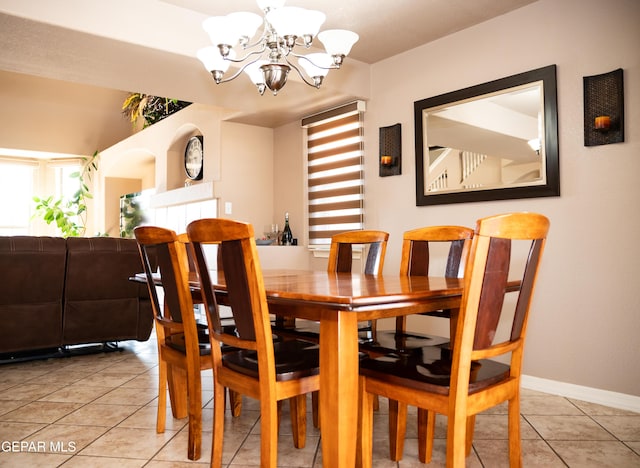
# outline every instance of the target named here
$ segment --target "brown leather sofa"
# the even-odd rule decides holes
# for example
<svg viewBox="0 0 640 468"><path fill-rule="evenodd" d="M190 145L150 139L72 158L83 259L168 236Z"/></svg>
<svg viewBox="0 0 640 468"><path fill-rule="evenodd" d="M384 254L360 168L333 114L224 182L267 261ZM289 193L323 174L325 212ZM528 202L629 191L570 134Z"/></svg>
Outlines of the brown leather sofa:
<svg viewBox="0 0 640 468"><path fill-rule="evenodd" d="M129 281L129 277L143 270L135 240L103 237L87 238L63 238L20 236L0 237L0 359L30 352L63 352L74 345L111 343L126 340L144 341L149 338L153 323L153 315L146 285Z"/></svg>

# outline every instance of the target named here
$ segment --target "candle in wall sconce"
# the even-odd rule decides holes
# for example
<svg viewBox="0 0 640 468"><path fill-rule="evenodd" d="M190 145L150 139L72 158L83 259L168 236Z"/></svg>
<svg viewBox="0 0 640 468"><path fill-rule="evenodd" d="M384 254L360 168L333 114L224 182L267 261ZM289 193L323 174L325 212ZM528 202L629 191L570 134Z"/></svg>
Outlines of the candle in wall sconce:
<svg viewBox="0 0 640 468"><path fill-rule="evenodd" d="M382 155L380 159L381 164L384 166L388 166L392 164L392 157L387 155Z"/></svg>
<svg viewBox="0 0 640 468"><path fill-rule="evenodd" d="M610 116L599 116L595 117L595 129L598 130L602 131L606 131L610 130L611 124L611 120Z"/></svg>

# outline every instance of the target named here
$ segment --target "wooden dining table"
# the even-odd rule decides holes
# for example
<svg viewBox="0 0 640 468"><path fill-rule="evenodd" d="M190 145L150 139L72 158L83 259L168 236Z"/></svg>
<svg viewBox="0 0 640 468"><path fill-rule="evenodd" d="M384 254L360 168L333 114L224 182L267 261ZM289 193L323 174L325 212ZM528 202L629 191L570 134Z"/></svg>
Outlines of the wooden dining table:
<svg viewBox="0 0 640 468"><path fill-rule="evenodd" d="M320 413L323 466L352 468L355 464L357 433L359 353L358 342L358 322L444 309L457 309L460 303L463 287L463 279L438 277L413 277L394 275L375 276L351 273L329 273L324 271L277 270L263 270L264 283L270 312L280 317L308 319L320 322ZM224 303L226 289L223 275L212 272L212 281L220 302ZM189 280L195 293L199 288L198 279L193 275Z"/></svg>

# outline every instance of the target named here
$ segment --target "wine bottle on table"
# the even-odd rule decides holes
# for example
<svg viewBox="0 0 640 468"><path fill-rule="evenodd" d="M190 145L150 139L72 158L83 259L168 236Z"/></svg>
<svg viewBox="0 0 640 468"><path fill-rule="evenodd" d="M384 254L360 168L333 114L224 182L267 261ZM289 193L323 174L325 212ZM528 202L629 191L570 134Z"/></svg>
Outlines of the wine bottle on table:
<svg viewBox="0 0 640 468"><path fill-rule="evenodd" d="M285 224L282 235L282 245L292 245L293 241L293 237L291 229L289 223L289 212L285 213Z"/></svg>

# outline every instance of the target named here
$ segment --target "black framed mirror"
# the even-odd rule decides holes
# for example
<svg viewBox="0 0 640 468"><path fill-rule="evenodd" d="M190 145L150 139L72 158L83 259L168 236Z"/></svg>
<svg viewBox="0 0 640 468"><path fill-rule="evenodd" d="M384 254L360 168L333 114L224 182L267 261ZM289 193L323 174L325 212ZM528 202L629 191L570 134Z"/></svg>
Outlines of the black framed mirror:
<svg viewBox="0 0 640 468"><path fill-rule="evenodd" d="M559 168L556 66L552 65L414 102L416 177L416 206L495 200L560 196Z"/></svg>

